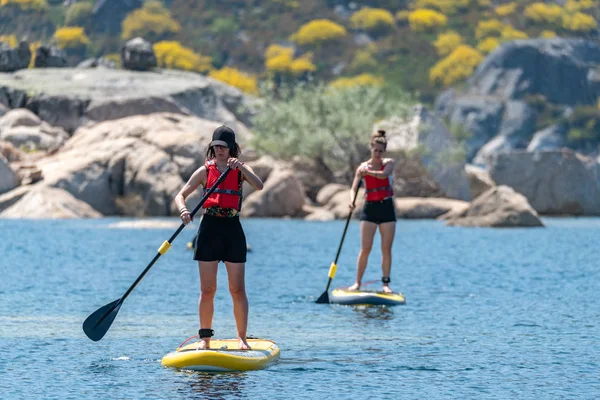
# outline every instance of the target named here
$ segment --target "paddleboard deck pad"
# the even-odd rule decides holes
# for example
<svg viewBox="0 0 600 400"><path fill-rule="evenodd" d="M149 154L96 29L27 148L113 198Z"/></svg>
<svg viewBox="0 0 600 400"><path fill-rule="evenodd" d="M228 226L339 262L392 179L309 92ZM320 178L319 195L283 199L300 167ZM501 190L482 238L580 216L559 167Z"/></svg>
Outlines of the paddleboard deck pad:
<svg viewBox="0 0 600 400"><path fill-rule="evenodd" d="M346 305L384 305L388 306L399 305L404 305L406 301L404 295L401 293L394 293L388 294L380 291L358 290L348 290L343 288L333 289L330 299L330 303Z"/></svg>
<svg viewBox="0 0 600 400"><path fill-rule="evenodd" d="M262 339L247 339L252 350L238 350L238 339L212 339L210 342L210 348L206 349L196 350L198 341L187 345L165 355L162 359L161 364L166 367L171 367L195 371L218 372L228 372L264 369L279 358L280 350L276 343L270 340Z"/></svg>

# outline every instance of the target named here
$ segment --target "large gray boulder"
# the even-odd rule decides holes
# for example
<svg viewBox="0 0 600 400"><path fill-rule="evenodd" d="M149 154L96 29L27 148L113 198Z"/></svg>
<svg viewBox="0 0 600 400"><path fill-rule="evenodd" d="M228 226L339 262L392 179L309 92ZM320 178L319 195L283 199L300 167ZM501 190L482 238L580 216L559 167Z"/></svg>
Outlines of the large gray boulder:
<svg viewBox="0 0 600 400"><path fill-rule="evenodd" d="M469 206L469 203L461 200L438 198L422 198L405 197L393 199L397 218L402 219L434 219L449 212L461 212Z"/></svg>
<svg viewBox="0 0 600 400"><path fill-rule="evenodd" d="M446 224L452 226L483 227L542 227L543 224L536 212L529 204L524 196L516 192L512 188L505 186L497 186L484 193L474 200L469 207L462 212L446 219Z"/></svg>
<svg viewBox="0 0 600 400"><path fill-rule="evenodd" d="M31 53L28 42L24 41L20 42L16 48L12 48L7 44L0 41L0 72L11 72L26 68L29 65L31 57Z"/></svg>
<svg viewBox="0 0 600 400"><path fill-rule="evenodd" d="M293 169L276 169L271 172L264 185L263 190L254 192L245 199L242 208L241 215L245 217L304 217L303 207L305 203L305 198L304 189L299 181L294 174Z"/></svg>
<svg viewBox="0 0 600 400"><path fill-rule="evenodd" d="M600 59L600 44L592 40L553 38L551 39L534 39L509 42L501 46L480 64L470 81L469 93L485 96L495 96L508 100L523 99L529 95L535 94L543 96L552 103L573 105L580 104L595 104L600 94L600 79L595 71Z"/></svg>
<svg viewBox="0 0 600 400"><path fill-rule="evenodd" d="M493 180L499 185L507 185L524 195L536 211L543 215L600 215L600 185L598 179L598 165L597 160L580 155L569 150L563 151L544 151L534 153L523 151L495 154L488 158L488 169Z"/></svg>
<svg viewBox="0 0 600 400"><path fill-rule="evenodd" d="M15 171L13 171L9 164L8 160L0 153L0 194L7 192L13 189L19 185L20 181Z"/></svg>
<svg viewBox="0 0 600 400"><path fill-rule="evenodd" d="M566 146L566 138L568 131L568 127L564 124L556 124L548 127L535 133L531 141L527 147L527 151L531 152L546 151L554 151Z"/></svg>
<svg viewBox="0 0 600 400"><path fill-rule="evenodd" d="M54 46L50 46L42 45L36 49L36 52L34 62L34 68L58 68L67 67L67 58L65 52L61 50Z"/></svg>
<svg viewBox="0 0 600 400"><path fill-rule="evenodd" d="M536 118L536 114L532 107L521 101L507 101L504 105L504 110L498 133L495 137L484 145L477 153L473 161L474 164L485 165L485 158L490 154L496 153L500 151L507 151L526 148L535 129Z"/></svg>
<svg viewBox="0 0 600 400"><path fill-rule="evenodd" d="M63 129L51 126L47 123L43 121L36 115L28 109L13 109L0 118L0 139L9 143L18 148L26 148L30 150L49 150L58 149L70 137Z"/></svg>
<svg viewBox="0 0 600 400"><path fill-rule="evenodd" d="M481 165L487 155L497 152L528 147L536 130L537 113L527 103L535 96L565 109L572 106L595 105L600 94L600 74L596 71L600 58L600 44L592 40L553 38L522 40L505 43L489 55L478 67L464 89L450 89L441 94L436 103L436 111L442 116L448 118L452 125L462 126L472 137L468 140L468 160Z"/></svg>
<svg viewBox="0 0 600 400"><path fill-rule="evenodd" d="M173 198L194 171L204 163L204 154L214 129L221 124L195 117L176 114L161 113L128 117L123 119L105 122L78 129L57 154L39 161L38 165L42 171L45 185L64 189L77 198L84 201L103 214L166 216L177 212L173 203ZM249 133L239 130L238 136L242 142Z"/></svg>
<svg viewBox="0 0 600 400"><path fill-rule="evenodd" d="M10 108L26 107L36 113L40 118L54 126L59 126L71 132L90 122L100 122L136 115L160 112L169 112L187 115L195 115L205 119L224 123L236 129L244 129L244 121L248 121L250 116L247 105L251 99L237 89L220 82L192 72L169 70L159 70L151 72L140 72L112 69L49 68L44 70L38 69L28 69L6 74L0 73L0 102Z"/></svg>
<svg viewBox="0 0 600 400"><path fill-rule="evenodd" d="M492 178L487 170L478 166L467 164L465 167L465 171L468 177L472 196L473 200L480 195L496 185Z"/></svg>
<svg viewBox="0 0 600 400"><path fill-rule="evenodd" d="M97 218L102 217L102 214L92 208L89 204L77 199L69 193L64 190L50 187L43 185L36 185L32 189L28 190L19 200L5 209L0 214L0 218L53 219L92 218Z"/></svg>
<svg viewBox="0 0 600 400"><path fill-rule="evenodd" d="M147 71L151 70L157 66L157 59L151 43L140 37L137 37L126 42L121 51L121 64L124 69L139 71Z"/></svg>

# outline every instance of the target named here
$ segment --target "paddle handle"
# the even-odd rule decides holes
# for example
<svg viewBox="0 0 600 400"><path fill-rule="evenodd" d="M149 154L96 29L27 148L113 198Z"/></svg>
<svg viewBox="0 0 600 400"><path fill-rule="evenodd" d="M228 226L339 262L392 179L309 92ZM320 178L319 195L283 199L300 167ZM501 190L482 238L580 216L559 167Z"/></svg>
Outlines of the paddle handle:
<svg viewBox="0 0 600 400"><path fill-rule="evenodd" d="M143 278L146 274L160 257L162 255L166 253L175 239L186 226L183 222L169 239L162 244L158 251L158 252L150 263L120 299L121 304L125 299ZM192 217L198 212L208 198L226 178L231 169L229 166L221 175L214 184L204 195L191 213Z"/></svg>

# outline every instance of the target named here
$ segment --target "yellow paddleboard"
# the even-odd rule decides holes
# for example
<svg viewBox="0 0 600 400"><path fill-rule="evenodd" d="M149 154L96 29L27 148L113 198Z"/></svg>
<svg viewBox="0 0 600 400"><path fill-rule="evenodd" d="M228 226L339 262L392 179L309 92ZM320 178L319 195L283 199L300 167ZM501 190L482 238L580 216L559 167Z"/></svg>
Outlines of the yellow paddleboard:
<svg viewBox="0 0 600 400"><path fill-rule="evenodd" d="M332 294L330 297L330 303L348 305L385 305L389 306L396 305L402 305L406 303L403 293L393 293L389 294L379 291L357 290L353 291L341 288L332 290Z"/></svg>
<svg viewBox="0 0 600 400"><path fill-rule="evenodd" d="M270 340L262 339L247 339L252 350L238 350L238 339L211 339L209 349L196 350L198 342L194 342L165 355L162 359L162 365L166 367L171 367L197 371L218 372L224 372L256 370L265 368L279 358L280 350L276 343Z"/></svg>

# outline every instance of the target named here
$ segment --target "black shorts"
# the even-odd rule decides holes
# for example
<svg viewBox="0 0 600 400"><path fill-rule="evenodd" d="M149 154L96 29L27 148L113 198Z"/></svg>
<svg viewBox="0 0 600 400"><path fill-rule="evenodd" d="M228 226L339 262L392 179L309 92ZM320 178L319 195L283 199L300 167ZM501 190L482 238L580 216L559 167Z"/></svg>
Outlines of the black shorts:
<svg viewBox="0 0 600 400"><path fill-rule="evenodd" d="M234 217L220 217L204 215L201 222L194 244L194 260L201 261L220 261L238 263L246 263L247 248L245 235L238 216Z"/></svg>
<svg viewBox="0 0 600 400"><path fill-rule="evenodd" d="M361 221L367 221L372 222L378 224L389 222L396 222L396 217L394 203L392 198L388 198L381 201L365 202L360 218Z"/></svg>

